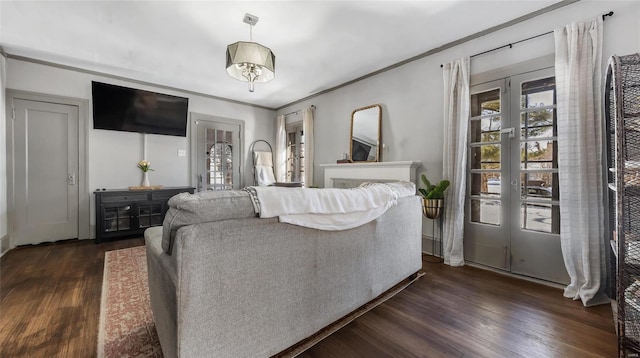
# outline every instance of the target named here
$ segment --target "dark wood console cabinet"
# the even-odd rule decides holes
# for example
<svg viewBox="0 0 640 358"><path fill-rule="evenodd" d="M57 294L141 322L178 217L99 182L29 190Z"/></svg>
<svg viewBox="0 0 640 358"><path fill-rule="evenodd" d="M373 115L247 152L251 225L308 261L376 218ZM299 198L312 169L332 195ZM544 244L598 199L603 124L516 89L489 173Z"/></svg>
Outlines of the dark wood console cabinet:
<svg viewBox="0 0 640 358"><path fill-rule="evenodd" d="M167 201L173 196L183 192L194 193L194 187L173 187L153 190L101 190L95 191L96 237L96 243L116 238L121 238L140 235L149 227L162 225L168 206Z"/></svg>

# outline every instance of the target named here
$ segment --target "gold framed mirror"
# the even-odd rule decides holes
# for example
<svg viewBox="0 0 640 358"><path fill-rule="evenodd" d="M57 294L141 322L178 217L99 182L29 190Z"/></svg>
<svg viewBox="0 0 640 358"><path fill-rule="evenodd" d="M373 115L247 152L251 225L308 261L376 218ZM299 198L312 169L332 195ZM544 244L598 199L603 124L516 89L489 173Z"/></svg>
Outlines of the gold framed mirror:
<svg viewBox="0 0 640 358"><path fill-rule="evenodd" d="M382 109L380 104L376 104L357 109L352 112L351 121L350 150L350 159L354 162L378 162L380 158L381 118Z"/></svg>

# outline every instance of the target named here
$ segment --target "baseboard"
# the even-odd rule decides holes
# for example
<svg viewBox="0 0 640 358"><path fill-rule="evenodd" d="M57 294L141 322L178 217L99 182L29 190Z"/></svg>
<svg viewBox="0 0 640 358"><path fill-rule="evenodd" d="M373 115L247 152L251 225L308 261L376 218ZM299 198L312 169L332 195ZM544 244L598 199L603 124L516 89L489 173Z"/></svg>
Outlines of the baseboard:
<svg viewBox="0 0 640 358"><path fill-rule="evenodd" d="M431 237L426 235L422 235L422 253L434 256L440 257L440 253L442 252L440 248L441 242L440 240L436 238L435 240ZM435 254L434 252L433 252L433 248L435 248ZM434 246L435 243L435 247Z"/></svg>
<svg viewBox="0 0 640 358"><path fill-rule="evenodd" d="M563 289L567 286L556 283L535 278L518 274L514 274L509 272L487 266L467 261L465 261L465 265L494 272L500 274L507 276L540 284L551 287L561 289Z"/></svg>

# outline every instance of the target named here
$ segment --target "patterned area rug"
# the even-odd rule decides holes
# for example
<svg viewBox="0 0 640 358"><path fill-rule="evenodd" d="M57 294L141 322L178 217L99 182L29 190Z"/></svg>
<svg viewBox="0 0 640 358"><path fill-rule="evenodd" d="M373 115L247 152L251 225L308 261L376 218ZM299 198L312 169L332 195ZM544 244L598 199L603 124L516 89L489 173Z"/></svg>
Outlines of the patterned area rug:
<svg viewBox="0 0 640 358"><path fill-rule="evenodd" d="M98 358L143 357L163 357L160 346L150 306L147 273L146 252L144 246L136 247L106 252L101 304L98 350L97 354ZM420 272L413 278L404 280L375 299L317 333L280 353L273 357L295 357L320 341L390 298L425 274Z"/></svg>
<svg viewBox="0 0 640 358"><path fill-rule="evenodd" d="M102 292L97 356L107 358L114 357L162 357L161 351L150 306L147 273L146 254L144 246L130 248L106 252Z"/></svg>

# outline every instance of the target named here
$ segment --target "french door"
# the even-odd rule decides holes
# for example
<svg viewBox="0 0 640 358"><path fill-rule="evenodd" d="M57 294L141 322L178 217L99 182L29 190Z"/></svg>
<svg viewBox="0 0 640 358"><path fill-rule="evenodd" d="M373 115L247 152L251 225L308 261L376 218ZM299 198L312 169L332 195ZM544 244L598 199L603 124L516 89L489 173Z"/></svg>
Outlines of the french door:
<svg viewBox="0 0 640 358"><path fill-rule="evenodd" d="M241 184L240 172L241 164L240 154L241 152L241 125L199 119L195 121L196 141L196 169L197 191L222 190L241 189Z"/></svg>
<svg viewBox="0 0 640 358"><path fill-rule="evenodd" d="M527 73L471 87L471 116L469 125L468 166L464 248L465 260L518 274L558 283L568 283L569 279L563 261L560 245L560 221L557 154L556 98L554 72L552 68Z"/></svg>

